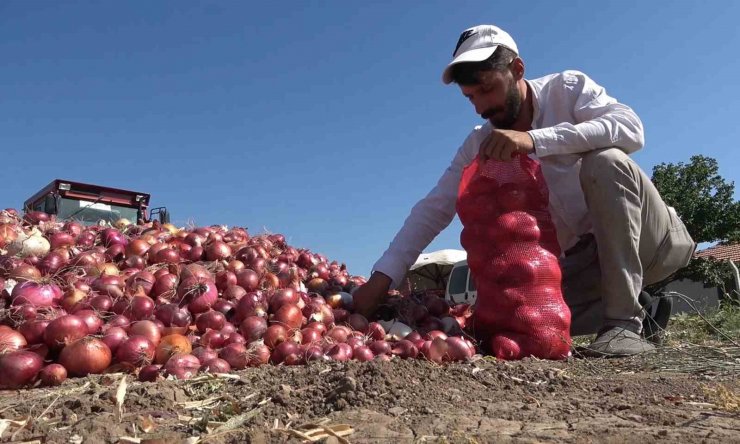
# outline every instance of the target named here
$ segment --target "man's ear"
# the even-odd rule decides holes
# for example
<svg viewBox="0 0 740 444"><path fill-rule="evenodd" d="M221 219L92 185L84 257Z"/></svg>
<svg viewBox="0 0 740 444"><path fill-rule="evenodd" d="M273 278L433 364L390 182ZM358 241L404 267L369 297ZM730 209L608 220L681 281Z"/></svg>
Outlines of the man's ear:
<svg viewBox="0 0 740 444"><path fill-rule="evenodd" d="M516 81L523 79L525 71L524 63L522 59L517 57L511 62L511 71L513 76Z"/></svg>

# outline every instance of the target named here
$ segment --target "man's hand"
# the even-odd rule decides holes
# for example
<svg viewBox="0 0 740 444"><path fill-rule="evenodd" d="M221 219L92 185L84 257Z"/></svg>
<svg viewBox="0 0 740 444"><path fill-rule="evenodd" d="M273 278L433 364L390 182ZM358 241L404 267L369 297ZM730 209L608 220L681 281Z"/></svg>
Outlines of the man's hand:
<svg viewBox="0 0 740 444"><path fill-rule="evenodd" d="M354 310L366 317L372 316L380 305L384 300L390 288L393 279L382 273L374 272L366 283L362 285L353 292L353 300Z"/></svg>
<svg viewBox="0 0 740 444"><path fill-rule="evenodd" d="M486 161L490 159L505 161L510 161L515 154L521 154L526 155L534 152L534 142L530 135L526 132L507 130L494 129L486 138L481 145L479 151L479 157L481 161Z"/></svg>

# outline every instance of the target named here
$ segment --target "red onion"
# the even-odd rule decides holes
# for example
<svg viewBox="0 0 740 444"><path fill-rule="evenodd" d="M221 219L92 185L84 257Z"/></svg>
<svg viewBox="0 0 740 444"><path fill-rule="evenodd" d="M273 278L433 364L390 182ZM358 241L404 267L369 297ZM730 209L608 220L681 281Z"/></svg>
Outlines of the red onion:
<svg viewBox="0 0 740 444"><path fill-rule="evenodd" d="M28 343L23 334L8 327L0 326L0 355L3 354L17 351L25 347Z"/></svg>
<svg viewBox="0 0 740 444"><path fill-rule="evenodd" d="M106 248L112 245L116 244L120 244L125 247L128 243L128 241L122 233L117 230L112 228L107 228L109 229L104 229L101 233L101 242Z"/></svg>
<svg viewBox="0 0 740 444"><path fill-rule="evenodd" d="M89 304L90 308L99 312L103 313L110 312L113 305L112 299L107 295L95 295L89 300Z"/></svg>
<svg viewBox="0 0 740 444"><path fill-rule="evenodd" d="M285 304L277 311L272 319L273 322L283 325L292 330L300 328L302 325L304 320L301 309L295 304Z"/></svg>
<svg viewBox="0 0 740 444"><path fill-rule="evenodd" d="M233 369L238 370L246 368L249 362L249 358L246 347L242 344L233 343L223 347L219 353L219 357L227 362Z"/></svg>
<svg viewBox="0 0 740 444"><path fill-rule="evenodd" d="M34 381L43 366L43 359L36 353L29 351L17 351L0 355L0 388L13 389L22 387Z"/></svg>
<svg viewBox="0 0 740 444"><path fill-rule="evenodd" d="M208 311L198 316L196 320L196 326L198 331L202 333L209 329L216 330L221 330L226 322L226 318L223 313L216 311Z"/></svg>
<svg viewBox="0 0 740 444"><path fill-rule="evenodd" d="M117 327L121 327L125 329L127 329L131 323L131 322L128 317L121 315L116 315L111 318L108 321L106 325L113 327L113 326Z"/></svg>
<svg viewBox="0 0 740 444"><path fill-rule="evenodd" d="M88 333L88 327L82 319L75 315L63 315L51 321L44 331L44 342L52 349L60 349L66 345L85 337Z"/></svg>
<svg viewBox="0 0 740 444"><path fill-rule="evenodd" d="M286 327L279 324L269 325L263 336L263 340L265 345L272 349L273 349L282 342L288 340L288 331Z"/></svg>
<svg viewBox="0 0 740 444"><path fill-rule="evenodd" d="M218 358L218 353L214 350L207 347L198 347L193 349L191 353L194 356L201 362L206 363L213 359Z"/></svg>
<svg viewBox="0 0 740 444"><path fill-rule="evenodd" d="M156 297L160 296L171 297L175 294L178 281L178 277L174 274L166 273L156 278L155 282L152 288L150 295Z"/></svg>
<svg viewBox="0 0 740 444"><path fill-rule="evenodd" d="M120 362L125 363L129 363L135 366L142 366L151 363L155 353L156 348L148 339L142 336L134 336L121 343L116 353L116 359Z"/></svg>
<svg viewBox="0 0 740 444"><path fill-rule="evenodd" d="M448 346L448 353L450 361L463 361L474 356L475 353L473 349L470 348L463 338L454 336L446 338L446 342Z"/></svg>
<svg viewBox="0 0 740 444"><path fill-rule="evenodd" d="M174 304L165 304L158 307L155 311L155 317L163 323L165 327L178 327L183 330L179 333L184 333L191 322L192 317L186 309L182 309Z"/></svg>
<svg viewBox="0 0 740 444"><path fill-rule="evenodd" d="M16 266L12 268L8 275L9 278L14 280L19 283L30 281L34 282L40 279L42 275L41 271L34 266L27 263L21 263Z"/></svg>
<svg viewBox="0 0 740 444"><path fill-rule="evenodd" d="M256 316L267 317L267 304L262 293L258 292L251 292L242 297L238 302L234 319L234 321L239 322L249 316Z"/></svg>
<svg viewBox="0 0 740 444"><path fill-rule="evenodd" d="M243 270L236 273L237 280L237 284L249 292L257 290L259 286L259 277L258 273L251 269L247 269L249 268Z"/></svg>
<svg viewBox="0 0 740 444"><path fill-rule="evenodd" d="M416 358L418 354L418 350L416 346L409 340L404 339L394 343L392 347L392 353L404 359L412 358Z"/></svg>
<svg viewBox="0 0 740 444"><path fill-rule="evenodd" d="M319 342L322 338L322 332L315 328L307 327L301 330L302 338L302 344L313 344Z"/></svg>
<svg viewBox="0 0 740 444"><path fill-rule="evenodd" d="M109 348L114 355L122 342L129 338L126 332L123 328L114 326L106 329L102 340Z"/></svg>
<svg viewBox="0 0 740 444"><path fill-rule="evenodd" d="M228 322L226 322L220 331L227 337L231 334L237 331L237 329L232 323Z"/></svg>
<svg viewBox="0 0 740 444"><path fill-rule="evenodd" d="M194 356L190 354L176 354L169 359L164 366L166 373L173 376L177 379L189 379L196 375L201 365L200 361Z"/></svg>
<svg viewBox="0 0 740 444"><path fill-rule="evenodd" d="M211 306L218 298L218 292L215 284L212 280L203 278L189 278L183 280L178 287L177 294L181 301L188 304L188 309L192 314L201 313L209 310Z"/></svg>
<svg viewBox="0 0 740 444"><path fill-rule="evenodd" d="M367 319L362 315L358 313L350 315L348 319L348 323L350 327L354 330L359 331L363 333L368 333L369 329L369 324Z"/></svg>
<svg viewBox="0 0 740 444"><path fill-rule="evenodd" d="M330 306L323 302L323 298L315 298L308 303L302 310L303 314L307 318L309 322L321 322L328 326L332 325L335 320L333 312Z"/></svg>
<svg viewBox="0 0 740 444"><path fill-rule="evenodd" d="M385 329L378 322L372 322L368 325L368 329L367 333L369 337L375 340L383 340L386 334Z"/></svg>
<svg viewBox="0 0 740 444"><path fill-rule="evenodd" d="M305 348L304 352L304 361L309 362L329 359L325 355L321 347L314 345L310 345Z"/></svg>
<svg viewBox="0 0 740 444"><path fill-rule="evenodd" d="M57 386L62 384L67 378L67 371L65 367L59 364L49 364L41 369L38 376L43 386Z"/></svg>
<svg viewBox="0 0 740 444"><path fill-rule="evenodd" d="M241 322L239 330L242 335L249 342L257 340L262 338L268 327L265 318L257 316L249 316Z"/></svg>
<svg viewBox="0 0 740 444"><path fill-rule="evenodd" d="M148 320L136 321L129 327L127 332L130 337L138 336L142 336L146 338L155 346L156 346L160 343L161 333L157 325L152 321Z"/></svg>
<svg viewBox="0 0 740 444"><path fill-rule="evenodd" d="M248 342L241 334L235 332L230 334L226 337L226 340L224 344L225 345L227 345L232 343L236 343L245 344Z"/></svg>
<svg viewBox="0 0 740 444"><path fill-rule="evenodd" d="M51 321L45 320L35 320L26 322L21 325L18 330L25 338L28 344L38 344L44 342L44 333L47 327Z"/></svg>
<svg viewBox="0 0 740 444"><path fill-rule="evenodd" d="M11 293L11 297L13 305L31 304L37 307L50 307L60 302L63 297L63 292L56 284L43 284L29 281L16 284Z"/></svg>
<svg viewBox="0 0 740 444"><path fill-rule="evenodd" d="M231 367L228 362L222 359L218 358L214 358L204 363L200 368L200 372L213 373L228 373L231 371Z"/></svg>
<svg viewBox="0 0 740 444"><path fill-rule="evenodd" d="M331 359L335 361L347 361L351 359L353 355L353 351L351 346L345 343L336 344L328 351L327 356Z"/></svg>
<svg viewBox="0 0 740 444"><path fill-rule="evenodd" d="M329 338L337 343L342 343L346 342L352 330L345 326L336 326L328 331L325 335L325 337Z"/></svg>
<svg viewBox="0 0 740 444"><path fill-rule="evenodd" d="M270 350L265 344L255 343L251 345L247 352L249 356L248 365L251 367L257 367L268 363L271 355Z"/></svg>
<svg viewBox="0 0 740 444"><path fill-rule="evenodd" d="M222 298L232 303L236 306L237 302L248 293L246 290L238 285L231 285L227 287L223 291Z"/></svg>
<svg viewBox="0 0 740 444"><path fill-rule="evenodd" d="M390 343L384 340L377 340L370 343L368 347L375 355L390 354L392 350Z"/></svg>
<svg viewBox="0 0 740 444"><path fill-rule="evenodd" d="M223 333L218 330L212 330L210 329L201 336L199 343L203 346L209 347L217 349L222 347L225 343L227 338Z"/></svg>
<svg viewBox="0 0 740 444"><path fill-rule="evenodd" d="M145 366L141 368L138 375L139 381L144 382L154 382L161 378L161 371L162 365L157 365L151 364Z"/></svg>
<svg viewBox="0 0 740 444"><path fill-rule="evenodd" d="M363 345L353 349L353 358L361 362L365 362L373 360L375 356L372 351L369 347Z"/></svg>
<svg viewBox="0 0 740 444"><path fill-rule="evenodd" d="M70 344L63 348L59 357L59 362L67 371L71 376L84 376L88 374L97 374L101 373L110 366L112 354L107 345L102 341L93 337L86 337Z"/></svg>
<svg viewBox="0 0 740 444"><path fill-rule="evenodd" d="M206 259L209 261L216 261L228 259L231 256L232 252L231 248L225 243L221 241L214 241L207 244L205 248Z"/></svg>
<svg viewBox="0 0 740 444"><path fill-rule="evenodd" d="M78 317L83 320L87 327L88 334L94 334L98 332L103 326L104 322L98 315L95 311L91 310L80 310L73 313Z"/></svg>
<svg viewBox="0 0 740 444"><path fill-rule="evenodd" d="M279 344L272 353L269 361L276 364L297 365L303 363L302 351L300 346L294 342L290 341L286 341Z"/></svg>

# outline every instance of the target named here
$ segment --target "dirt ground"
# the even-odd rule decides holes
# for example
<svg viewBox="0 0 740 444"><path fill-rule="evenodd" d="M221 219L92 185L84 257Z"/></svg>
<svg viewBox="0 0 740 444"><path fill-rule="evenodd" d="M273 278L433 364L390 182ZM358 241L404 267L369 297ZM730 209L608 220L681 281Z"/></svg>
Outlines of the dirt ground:
<svg viewBox="0 0 740 444"><path fill-rule="evenodd" d="M59 388L0 392L0 442L80 443L268 443L301 442L310 437L321 442L381 443L574 442L683 442L740 442L740 351L736 348L687 347L665 349L651 355L625 359L572 359L566 362L530 360L508 363L487 358L441 366L419 360L360 363L316 363L303 367L264 367L237 372L233 377L201 376L193 380L141 383L128 376L124 388L122 373L69 380ZM117 399L124 400L119 410Z"/></svg>

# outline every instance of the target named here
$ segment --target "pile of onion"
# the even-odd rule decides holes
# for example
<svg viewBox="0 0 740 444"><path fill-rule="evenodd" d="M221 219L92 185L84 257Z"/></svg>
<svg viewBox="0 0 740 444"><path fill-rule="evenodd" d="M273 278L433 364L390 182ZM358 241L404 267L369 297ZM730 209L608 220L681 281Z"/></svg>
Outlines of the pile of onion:
<svg viewBox="0 0 740 444"><path fill-rule="evenodd" d="M475 354L475 347L463 332L471 313L468 306L451 307L437 295L390 297L389 305L396 308L391 322L368 319L354 311L351 291L366 281L361 276L351 276L344 265L316 253L289 245L282 234L250 235L245 228L217 226L180 229L172 225L136 224L119 219L114 227L85 226L76 222L60 222L43 213L31 212L22 217L11 211L3 211L0 218L0 388L13 389L37 384L49 386L63 384L66 379L111 371L129 371L145 382L169 377L187 380L200 372L225 373L263 365L305 365L315 361L425 359L438 363L467 360Z"/></svg>

